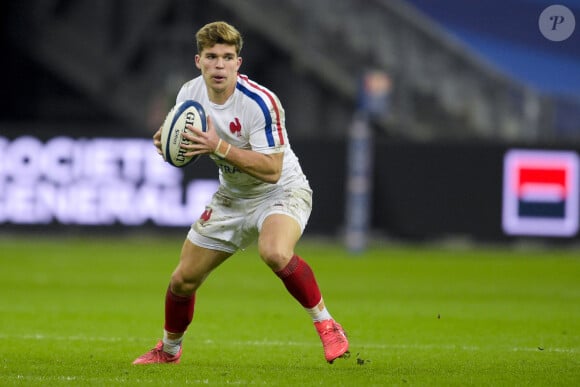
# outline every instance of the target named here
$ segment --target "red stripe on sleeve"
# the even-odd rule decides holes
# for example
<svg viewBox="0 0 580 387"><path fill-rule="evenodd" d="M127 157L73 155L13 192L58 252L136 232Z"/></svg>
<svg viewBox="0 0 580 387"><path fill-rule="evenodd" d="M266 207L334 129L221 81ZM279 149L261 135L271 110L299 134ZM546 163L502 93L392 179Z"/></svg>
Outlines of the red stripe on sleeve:
<svg viewBox="0 0 580 387"><path fill-rule="evenodd" d="M283 132L280 121L280 114L278 105L273 95L267 90L261 87L257 84L251 81L247 76L243 75L238 75L243 79L252 87L258 90L266 95L270 101L274 109L276 117L276 126L280 143L282 146L285 142L284 139Z"/></svg>

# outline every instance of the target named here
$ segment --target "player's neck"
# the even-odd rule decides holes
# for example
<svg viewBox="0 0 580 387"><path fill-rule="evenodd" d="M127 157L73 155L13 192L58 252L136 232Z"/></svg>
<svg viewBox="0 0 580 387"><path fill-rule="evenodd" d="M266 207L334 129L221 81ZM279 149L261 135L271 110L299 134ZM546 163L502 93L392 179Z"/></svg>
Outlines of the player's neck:
<svg viewBox="0 0 580 387"><path fill-rule="evenodd" d="M208 87L208 94L209 100L213 103L220 105L224 105L234 92L235 88L235 84L233 87L228 87L227 89L221 90L216 90Z"/></svg>

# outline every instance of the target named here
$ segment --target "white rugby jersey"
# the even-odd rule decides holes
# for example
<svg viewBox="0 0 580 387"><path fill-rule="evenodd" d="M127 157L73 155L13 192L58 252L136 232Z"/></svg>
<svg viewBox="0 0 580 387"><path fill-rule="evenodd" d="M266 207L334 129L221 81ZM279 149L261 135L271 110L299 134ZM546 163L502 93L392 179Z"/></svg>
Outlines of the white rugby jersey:
<svg viewBox="0 0 580 387"><path fill-rule="evenodd" d="M210 116L220 138L238 148L247 149L266 154L284 152L282 175L276 185L302 185L308 188L308 182L294 153L289 145L285 124L284 110L278 98L273 92L251 80L247 76L239 74L235 91L223 105L215 104L209 100L207 89L201 75L184 84L177 95L177 104L189 99L197 101L204 107L206 114ZM276 186L255 178L243 172L224 160L212 154L211 157L218 166L220 181L227 189L240 196L251 197L271 190Z"/></svg>

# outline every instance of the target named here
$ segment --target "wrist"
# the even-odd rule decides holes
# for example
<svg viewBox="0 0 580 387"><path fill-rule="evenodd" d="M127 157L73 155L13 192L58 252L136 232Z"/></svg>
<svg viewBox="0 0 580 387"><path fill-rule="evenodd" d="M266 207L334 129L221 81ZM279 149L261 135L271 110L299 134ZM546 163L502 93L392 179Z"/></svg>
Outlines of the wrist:
<svg viewBox="0 0 580 387"><path fill-rule="evenodd" d="M229 152L232 146L228 143L220 139L213 153L217 156L223 159L225 159Z"/></svg>

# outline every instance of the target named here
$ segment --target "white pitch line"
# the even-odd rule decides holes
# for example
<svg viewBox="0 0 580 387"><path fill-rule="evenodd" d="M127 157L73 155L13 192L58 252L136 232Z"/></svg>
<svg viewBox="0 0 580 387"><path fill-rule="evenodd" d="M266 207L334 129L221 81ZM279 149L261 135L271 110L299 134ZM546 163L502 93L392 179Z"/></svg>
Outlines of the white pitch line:
<svg viewBox="0 0 580 387"><path fill-rule="evenodd" d="M129 337L108 337L104 336L98 337L76 335L66 336L38 334L16 335L12 335L0 334L0 339L33 340L62 341L108 342L110 343L121 342L152 342L152 339ZM362 350L366 349L376 349L391 350L395 349L404 350L414 349L419 350L455 350L475 352L492 349L503 349L497 346L488 348L476 346L459 345L429 344L394 344L372 343L350 343L355 345ZM207 339L201 342L206 345L214 345L252 346L258 347L295 346L303 347L316 346L320 345L317 341L307 342L287 341L257 340L216 342L210 339ZM574 354L580 352L580 348L540 347L507 347L502 350L510 352L536 352L541 351L546 352L569 353Z"/></svg>
<svg viewBox="0 0 580 387"><path fill-rule="evenodd" d="M3 376L3 381L34 382L43 382L45 383L53 381L64 382L73 382L86 383L90 382L105 383L127 383L131 385L136 385L151 384L151 380L120 377L110 377L88 378L76 376L65 376L61 375L55 376L20 375L9 375L7 376ZM188 385L191 384L197 385L198 384L206 385L210 384L210 379L185 379L184 383ZM245 385L250 383L250 381L235 380L231 381L227 380L226 384L241 384Z"/></svg>

